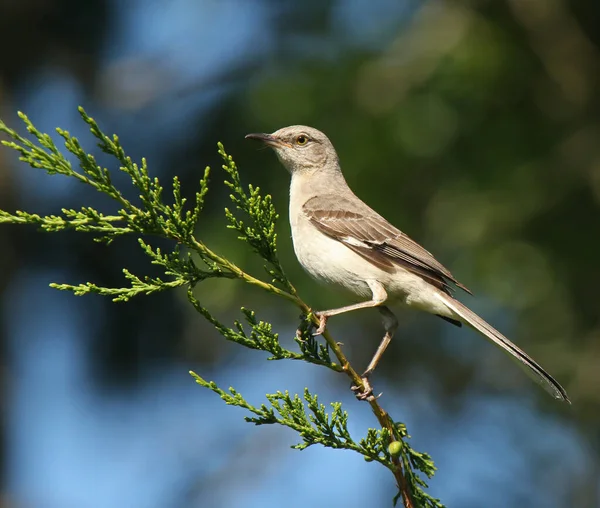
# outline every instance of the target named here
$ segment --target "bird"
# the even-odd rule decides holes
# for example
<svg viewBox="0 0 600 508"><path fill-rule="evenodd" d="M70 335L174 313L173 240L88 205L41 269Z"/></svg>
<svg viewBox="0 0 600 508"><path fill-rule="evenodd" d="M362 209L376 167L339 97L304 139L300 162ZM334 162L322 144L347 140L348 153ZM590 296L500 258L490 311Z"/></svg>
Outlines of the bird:
<svg viewBox="0 0 600 508"><path fill-rule="evenodd" d="M315 335L322 334L330 317L355 310L374 307L380 312L385 333L372 359L361 376L363 387L352 387L359 399L372 400L374 396L369 379L398 327L398 320L388 305L396 304L435 315L457 326L465 324L499 347L516 360L556 399L570 403L566 390L531 357L469 308L454 297L454 292L459 289L471 294L432 254L370 207L353 192L343 176L338 155L332 143L324 133L314 128L301 125L295 125L282 128L272 133L250 133L245 138L256 140L273 149L279 160L291 175L289 206L289 216L294 252L299 262L307 273L319 282L342 287L359 301L339 308L313 312L320 322Z"/></svg>

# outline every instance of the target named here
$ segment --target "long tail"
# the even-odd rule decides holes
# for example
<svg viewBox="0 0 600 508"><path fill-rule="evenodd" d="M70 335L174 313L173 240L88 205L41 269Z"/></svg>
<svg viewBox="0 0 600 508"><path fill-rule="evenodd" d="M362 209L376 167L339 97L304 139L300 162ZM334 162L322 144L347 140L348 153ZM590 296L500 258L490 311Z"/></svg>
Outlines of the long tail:
<svg viewBox="0 0 600 508"><path fill-rule="evenodd" d="M506 352L521 362L534 374L534 379L555 398L570 403L568 396L564 388L534 360L522 350L476 314L460 302L452 297L442 293L436 293L437 295L448 308L465 323L500 347Z"/></svg>

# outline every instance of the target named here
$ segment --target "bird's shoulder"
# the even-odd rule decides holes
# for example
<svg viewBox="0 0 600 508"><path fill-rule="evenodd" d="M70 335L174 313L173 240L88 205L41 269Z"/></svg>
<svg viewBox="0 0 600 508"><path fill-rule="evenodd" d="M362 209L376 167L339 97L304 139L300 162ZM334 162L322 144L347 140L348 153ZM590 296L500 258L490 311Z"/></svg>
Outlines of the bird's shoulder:
<svg viewBox="0 0 600 508"><path fill-rule="evenodd" d="M336 232L341 236L351 235L357 241L380 243L392 241L397 238L408 237L360 199L353 194L346 196L331 193L312 197L307 200L302 207L303 213L315 224L332 232Z"/></svg>

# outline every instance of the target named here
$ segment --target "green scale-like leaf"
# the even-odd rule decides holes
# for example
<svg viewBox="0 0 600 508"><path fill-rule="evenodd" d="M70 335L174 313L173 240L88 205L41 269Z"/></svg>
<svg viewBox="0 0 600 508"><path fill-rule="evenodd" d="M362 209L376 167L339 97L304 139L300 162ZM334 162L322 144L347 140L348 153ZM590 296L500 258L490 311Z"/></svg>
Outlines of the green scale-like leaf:
<svg viewBox="0 0 600 508"><path fill-rule="evenodd" d="M119 170L127 174L138 197L134 204L113 183L110 170L99 165L93 155L87 152L69 132L57 128L66 150L75 156L79 169L75 170L48 134L39 132L24 114L19 113L32 140L20 135L0 121L0 129L9 139L1 142L18 153L20 160L49 174L73 178L112 198L115 208L112 214L103 214L92 208L62 209L59 214L44 216L22 211L11 213L0 210L0 223L35 225L44 231L53 233L68 230L91 234L94 240L108 243L125 234L137 236L140 247L151 262L162 270L163 276L151 277L123 269L124 287L104 287L91 282L75 284L53 283L52 287L79 295L95 293L111 297L114 301L124 302L136 296L182 287L186 288L188 301L226 339L248 348L268 352L270 360L301 360L339 372L348 368L337 344L328 337L325 343L312 336L312 321L307 318L302 321L294 339L299 351L284 349L270 323L260 320L253 311L244 307L241 311L243 318L228 326L217 320L204 303L200 286L204 280L212 278L235 278L287 300L311 317L310 309L299 299L293 286L286 276L277 256L276 212L270 195L263 195L258 187L242 185L237 165L219 142L218 149L226 176L225 183L231 192L231 200L237 212L225 209L226 224L264 260L269 282L252 276L210 248L196 234L209 187L210 168L206 167L191 205L183 195L179 179L175 176L167 193L157 178L150 176L146 159L137 164L127 156L116 135L109 137L102 132L95 121L80 108L80 113L102 151L114 158ZM268 403L256 408L232 387L227 392L192 372L197 383L219 395L227 404L242 407L250 413L245 420L256 425L277 424L296 430L301 440L292 447L300 450L316 444L331 448L355 451L369 461L378 462L406 480L408 493L415 507L441 507L440 502L425 493L426 484L419 473L431 479L436 469L428 454L416 452L408 445L406 428L400 423L378 429L367 429L365 437L355 441L348 430L348 414L339 402L323 404L306 389L302 396L279 391L266 396ZM169 239L173 250L166 251L152 245L152 238ZM390 423L388 415L374 402L371 407ZM165 194L170 194L173 202L165 203ZM340 363L332 361L332 349ZM403 495L400 491L395 502Z"/></svg>

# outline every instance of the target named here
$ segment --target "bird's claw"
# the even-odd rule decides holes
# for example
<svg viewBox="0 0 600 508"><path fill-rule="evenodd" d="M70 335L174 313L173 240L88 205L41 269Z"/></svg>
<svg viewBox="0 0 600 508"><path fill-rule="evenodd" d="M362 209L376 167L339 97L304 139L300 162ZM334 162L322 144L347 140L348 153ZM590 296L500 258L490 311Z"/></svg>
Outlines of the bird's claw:
<svg viewBox="0 0 600 508"><path fill-rule="evenodd" d="M297 328L296 333L296 340L297 340L304 343L305 342L306 342L304 338L303 337L304 331L302 327L303 326L301 326Z"/></svg>
<svg viewBox="0 0 600 508"><path fill-rule="evenodd" d="M373 390L368 380L368 377L361 377L363 387L360 387L355 385L351 386L351 389L355 394L358 400L365 400L369 402L378 398L382 395L381 393L375 397L373 394Z"/></svg>
<svg viewBox="0 0 600 508"><path fill-rule="evenodd" d="M329 317L321 314L315 313L315 316L318 317L319 321L319 325L317 329L313 334L313 336L317 336L321 335L325 331L326 325L328 318Z"/></svg>

